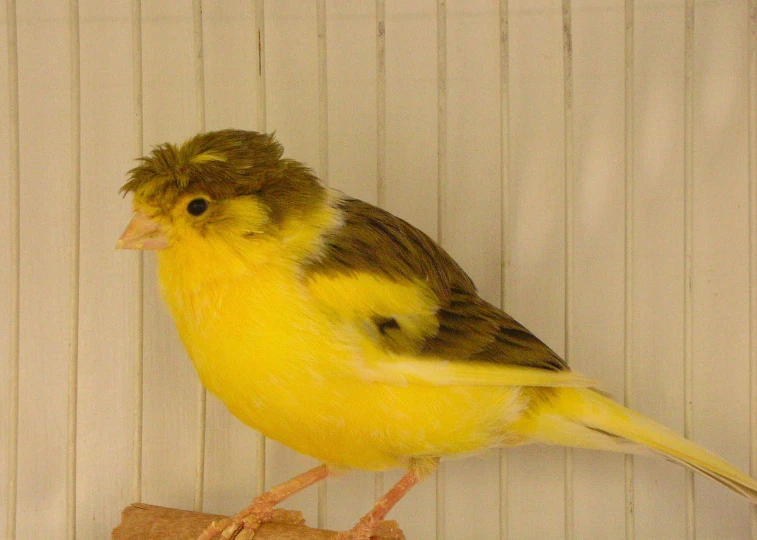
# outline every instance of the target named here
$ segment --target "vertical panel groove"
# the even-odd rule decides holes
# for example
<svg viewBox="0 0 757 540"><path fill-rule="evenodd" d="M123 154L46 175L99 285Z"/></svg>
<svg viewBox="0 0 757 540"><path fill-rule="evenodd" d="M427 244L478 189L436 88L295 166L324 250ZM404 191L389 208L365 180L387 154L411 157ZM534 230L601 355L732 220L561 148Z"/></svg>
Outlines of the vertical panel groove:
<svg viewBox="0 0 757 540"><path fill-rule="evenodd" d="M202 0L193 0L193 27L194 49L195 100L196 110L197 126L200 131L204 131L206 126L205 113L205 84L204 61L203 26L202 14L203 10L202 5Z"/></svg>
<svg viewBox="0 0 757 540"><path fill-rule="evenodd" d="M319 176L324 182L328 183L328 102L327 79L327 38L326 9L325 0L317 0L317 36L318 58L318 100L319 112L318 116L319 122Z"/></svg>
<svg viewBox="0 0 757 540"><path fill-rule="evenodd" d="M376 72L377 84L376 88L377 126L377 206L384 207L386 194L386 52L385 29L385 0L376 0Z"/></svg>
<svg viewBox="0 0 757 540"><path fill-rule="evenodd" d="M81 122L80 107L81 103L79 13L78 0L70 0L69 6L71 110L71 180L72 184L71 261L69 344L68 387L66 503L67 539L72 540L76 539L76 479L78 372L80 245L81 143Z"/></svg>
<svg viewBox="0 0 757 540"><path fill-rule="evenodd" d="M144 401L143 397L144 345L144 254L142 250L137 250L136 265L136 310L135 317L136 335L134 357L134 365L135 373L133 395L134 399L133 470L132 496L135 501L141 501L142 483L142 465L143 413ZM133 82L134 150L135 156L141 156L144 150L143 105L142 37L141 18L141 0L132 0L131 8L132 40L132 78Z"/></svg>
<svg viewBox="0 0 757 540"><path fill-rule="evenodd" d="M694 0L686 0L685 5L684 73L684 276L684 435L688 438L692 438L693 428L693 273L693 139L694 135L693 128L694 26ZM692 471L686 470L686 523L687 537L691 539L695 538L694 476Z"/></svg>
<svg viewBox="0 0 757 540"><path fill-rule="evenodd" d="M508 261L508 232L507 223L509 216L509 25L508 0L500 0L499 6L500 28L500 90L500 170L501 180L500 265L500 307L505 311L507 294L506 284ZM508 529L508 506L507 453L506 449L499 449L499 513L500 521L499 536L500 540L506 540Z"/></svg>
<svg viewBox="0 0 757 540"><path fill-rule="evenodd" d="M376 0L376 102L377 124L377 174L376 178L377 194L377 206L385 208L386 198L386 39L385 0ZM374 497L377 501L384 493L385 489L383 472L376 472L374 478Z"/></svg>
<svg viewBox="0 0 757 540"><path fill-rule="evenodd" d="M9 171L10 191L9 195L10 211L10 287L8 300L10 309L9 350L9 408L8 451L7 504L6 538L16 538L16 528L18 463L19 390L20 312L20 171L19 126L18 58L16 5L15 0L7 0L6 4L8 52L9 116Z"/></svg>
<svg viewBox="0 0 757 540"><path fill-rule="evenodd" d="M437 200L437 237L440 245L445 245L444 220L446 209L447 165L447 23L446 0L437 0L437 79L438 101L438 156L437 167L438 171ZM445 493L444 470L443 465L439 464L436 474L436 539L445 539Z"/></svg>
<svg viewBox="0 0 757 540"><path fill-rule="evenodd" d="M437 202L437 236L440 244L444 244L445 238L443 227L443 217L445 210L444 188L446 187L447 169L447 59L446 0L437 0L437 81L438 103L438 159L437 163L438 177Z"/></svg>
<svg viewBox="0 0 757 540"><path fill-rule="evenodd" d="M757 0L750 0L748 7L748 45L749 49L748 100L749 121L748 125L749 181L750 207L749 231L750 243L749 257L750 269L750 337L749 341L750 351L750 471L751 477L757 477ZM757 540L757 506L752 505L750 509L751 513L751 540Z"/></svg>
<svg viewBox="0 0 757 540"><path fill-rule="evenodd" d="M204 63L203 28L202 19L202 0L193 0L193 20L194 54L196 115L198 131L204 132L206 128L205 111L205 86ZM202 384L198 382L198 429L195 494L194 501L194 511L202 511L203 507L205 456L205 444L207 393Z"/></svg>
<svg viewBox="0 0 757 540"><path fill-rule="evenodd" d="M264 8L264 0L256 0L256 12L255 16L258 53L258 77L256 78L257 92L257 129L264 133L267 129L266 125L267 121L266 108L266 80L265 57L265 31ZM257 448L257 466L256 489L257 495L262 494L266 488L265 484L266 474L266 440L262 433L258 433L256 438Z"/></svg>
<svg viewBox="0 0 757 540"><path fill-rule="evenodd" d="M570 363L571 357L572 315L572 306L573 278L572 272L573 262L573 187L574 180L573 131L573 84L571 0L563 0L562 5L563 49L564 101L564 173L565 177L564 224L564 257L565 296L564 303L564 355L566 362ZM565 498L564 523L566 540L571 540L574 535L574 470L573 449L565 448L565 480L564 488Z"/></svg>
<svg viewBox="0 0 757 540"><path fill-rule="evenodd" d="M510 45L508 0L499 0L499 74L500 118L500 175L501 179L500 250L500 293L499 304L502 309L506 309L507 303L508 228L507 223L510 213L509 199L510 191ZM499 452L499 540L507 540L508 507L507 476L507 451L503 447Z"/></svg>
<svg viewBox="0 0 757 540"><path fill-rule="evenodd" d="M266 73L265 64L265 32L264 9L264 0L256 0L256 13L255 17L256 23L257 47L258 51L258 76L256 80L257 86L257 117L258 129L264 133L266 130L266 90L265 77Z"/></svg>
<svg viewBox="0 0 757 540"><path fill-rule="evenodd" d="M630 407L632 399L633 338L634 334L633 319L634 315L633 264L634 242L634 74L634 0L625 0L624 27L625 38L624 49L624 141L625 145L624 152L624 235L624 329L623 333L624 345L624 404ZM634 478L634 459L632 455L625 455L625 539L631 540L635 537Z"/></svg>
<svg viewBox="0 0 757 540"><path fill-rule="evenodd" d="M319 157L319 176L328 185L328 124L327 47L326 0L317 0L317 9L318 89L318 103L319 111L318 115L319 125L318 137ZM327 493L328 486L327 482L319 482L318 487L318 524L320 528L326 527L328 511L327 504L328 500Z"/></svg>

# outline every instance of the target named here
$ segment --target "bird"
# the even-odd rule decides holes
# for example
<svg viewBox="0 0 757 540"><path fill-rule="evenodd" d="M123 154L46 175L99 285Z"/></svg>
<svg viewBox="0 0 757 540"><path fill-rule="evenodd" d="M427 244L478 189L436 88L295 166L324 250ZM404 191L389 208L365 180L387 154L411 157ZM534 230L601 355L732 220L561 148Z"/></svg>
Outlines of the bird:
<svg viewBox="0 0 757 540"><path fill-rule="evenodd" d="M120 192L133 196L133 217L118 240L117 249L157 250L160 291L202 384L241 421L262 434L318 461L322 464L256 497L248 507L229 520L211 523L199 538L251 538L259 524L272 520L275 506L291 495L342 470L406 470L404 476L349 530L338 533L339 540L367 540L381 530L388 512L415 485L435 470L440 460L466 456L483 450L537 443L625 453L658 455L703 474L757 504L757 482L718 456L664 426L612 400L592 379L572 371L563 359L514 318L480 297L472 280L447 252L423 232L387 211L326 187L306 165L285 156L275 135L235 128L197 134L181 144L166 143L155 146L130 172Z"/></svg>

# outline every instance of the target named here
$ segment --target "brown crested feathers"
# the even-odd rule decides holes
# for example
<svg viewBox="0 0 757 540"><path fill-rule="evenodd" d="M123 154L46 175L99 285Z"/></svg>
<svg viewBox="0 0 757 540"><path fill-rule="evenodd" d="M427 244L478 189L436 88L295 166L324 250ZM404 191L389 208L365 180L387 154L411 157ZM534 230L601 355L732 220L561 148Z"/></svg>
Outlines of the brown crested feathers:
<svg viewBox="0 0 757 540"><path fill-rule="evenodd" d="M121 189L122 194L133 192L136 196L164 209L170 208L178 196L185 194L204 194L212 200L218 200L241 196L256 195L269 206L272 221L277 224L293 212L302 214L321 205L326 197L326 191L309 168L296 161L282 158L283 148L273 135L249 131L229 129L198 134L179 146L169 143L156 146L148 156L140 158L141 164L129 171L130 179Z"/></svg>
<svg viewBox="0 0 757 540"><path fill-rule="evenodd" d="M438 299L437 323L427 327L439 329L419 344L414 336L403 336L401 324L389 314L377 314L372 319L383 347L392 352L456 360L468 360L525 366L553 370L564 370L568 367L559 356L510 316L480 298L471 279L452 258L427 235L401 219L379 208L355 199L345 198L336 203L343 216L343 225L325 233L320 256L307 264L306 272L321 273L328 276L343 273L364 272L377 274L394 281L419 281L428 285Z"/></svg>

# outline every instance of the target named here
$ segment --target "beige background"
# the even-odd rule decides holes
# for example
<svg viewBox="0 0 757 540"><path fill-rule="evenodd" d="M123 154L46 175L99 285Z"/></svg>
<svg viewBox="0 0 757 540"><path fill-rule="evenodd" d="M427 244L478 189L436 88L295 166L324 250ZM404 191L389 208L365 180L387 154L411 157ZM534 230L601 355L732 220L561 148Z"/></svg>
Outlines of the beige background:
<svg viewBox="0 0 757 540"><path fill-rule="evenodd" d="M333 186L386 208L436 236L475 279L484 298L499 303L584 373L604 381L607 390L637 409L690 436L747 470L757 447L757 1L607 0L310 1L132 0L7 0L0 29L0 212L0 295L5 299L0 315L0 529L19 538L106 538L124 506L133 501L233 513L265 486L304 470L313 463L239 425L211 395L205 399L156 292L154 256L112 249L131 212L117 192L134 160L155 143L183 140L199 130L232 127L276 131L289 156L305 161ZM441 472L413 491L393 513L410 538L612 539L757 538L757 525L746 502L701 477L690 485L682 469L666 462L554 448L529 447L445 464ZM400 475L357 473L295 497L291 504L328 527L347 527L370 507L377 491Z"/></svg>

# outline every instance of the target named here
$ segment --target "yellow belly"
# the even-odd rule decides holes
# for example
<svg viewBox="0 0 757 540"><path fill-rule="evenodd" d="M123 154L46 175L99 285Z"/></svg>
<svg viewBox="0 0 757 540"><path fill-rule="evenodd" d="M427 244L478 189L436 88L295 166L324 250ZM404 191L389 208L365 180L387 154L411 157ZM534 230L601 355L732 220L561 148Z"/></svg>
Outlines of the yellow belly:
<svg viewBox="0 0 757 540"><path fill-rule="evenodd" d="M334 465L371 470L380 470L407 465L411 457L445 456L475 452L495 445L507 438L502 428L501 419L517 392L508 392L501 389L479 389L415 387L398 388L376 383L364 384L331 379L315 384L307 380L292 380L276 389L262 388L251 382L250 389L238 388L229 392L225 386L216 393L240 420L270 437L304 454ZM251 378L241 377L240 383Z"/></svg>
<svg viewBox="0 0 757 540"><path fill-rule="evenodd" d="M334 465L372 470L380 470L406 465L411 457L465 454L503 443L507 438L507 422L515 419L522 409L520 389L503 387L464 387L396 386L368 381L361 373L360 367L382 353L364 345L349 327L338 327L310 303L295 281L271 269L270 275L256 275L257 286L245 279L221 288L201 289L193 298L180 300L170 291L164 291L183 341L204 385L227 405L230 411L246 424L300 452Z"/></svg>

